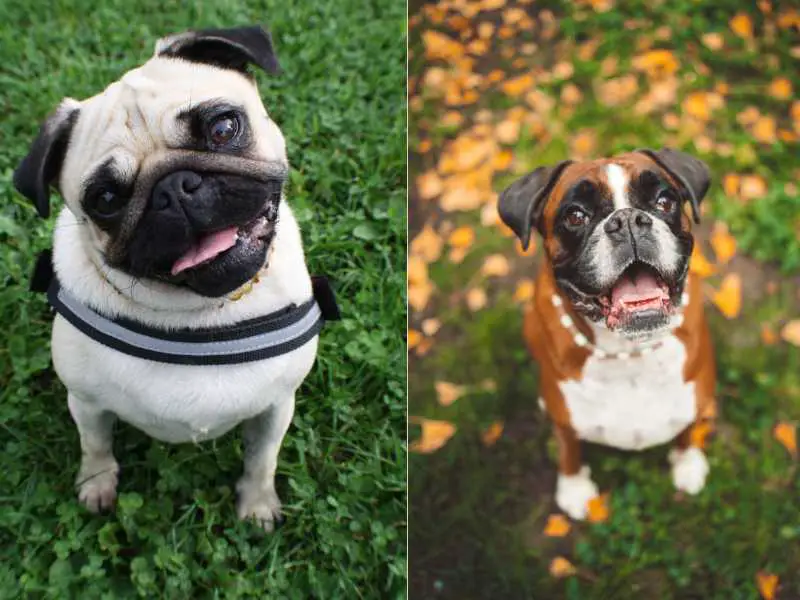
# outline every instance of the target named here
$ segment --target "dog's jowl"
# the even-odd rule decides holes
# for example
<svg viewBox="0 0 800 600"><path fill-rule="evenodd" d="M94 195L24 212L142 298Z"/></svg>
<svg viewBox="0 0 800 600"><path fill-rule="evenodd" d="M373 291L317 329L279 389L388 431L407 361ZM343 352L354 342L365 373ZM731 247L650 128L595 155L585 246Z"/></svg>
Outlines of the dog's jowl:
<svg viewBox="0 0 800 600"><path fill-rule="evenodd" d="M299 229L282 189L289 169L283 135L263 105L248 69L254 66L274 74L279 70L270 35L258 27L183 33L159 41L153 58L87 100L64 99L48 119L13 177L17 189L32 200L43 218L49 214L50 187L58 188L65 204L56 221L52 258L54 274L48 297L57 311L51 338L54 367L68 390L69 409L80 434L82 460L77 478L79 500L94 511L114 505L119 467L112 450L112 425L118 417L157 439L174 443L212 439L243 423L246 448L244 473L237 484L239 517L257 519L269 530L281 513L274 482L278 452L293 416L295 392L313 365L326 302L315 302L325 282L312 283L305 262Z"/></svg>
<svg viewBox="0 0 800 600"><path fill-rule="evenodd" d="M695 221L699 219L699 205L709 186L709 171L701 161L680 152L667 150L642 150L612 158L579 163L567 161L535 170L503 191L499 203L500 216L526 247L535 228L544 240L545 256L535 284L535 293L524 321L524 339L540 367L540 404L552 419L559 448L559 472L555 499L561 509L576 520L586 517L588 501L599 493L587 466L581 463L580 442L584 440L633 451L674 441L669 457L675 488L694 495L703 488L709 469L703 450L692 445L691 427L714 414L715 362L703 309L701 285L687 270L693 246L690 211Z"/></svg>

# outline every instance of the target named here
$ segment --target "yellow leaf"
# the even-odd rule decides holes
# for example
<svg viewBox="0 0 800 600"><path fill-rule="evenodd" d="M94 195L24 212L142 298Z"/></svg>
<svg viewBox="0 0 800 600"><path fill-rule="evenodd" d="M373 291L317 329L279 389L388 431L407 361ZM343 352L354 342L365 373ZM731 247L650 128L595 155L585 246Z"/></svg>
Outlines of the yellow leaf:
<svg viewBox="0 0 800 600"><path fill-rule="evenodd" d="M443 187L443 182L437 173L431 170L430 172L420 175L416 181L419 194L423 200L429 200L441 194Z"/></svg>
<svg viewBox="0 0 800 600"><path fill-rule="evenodd" d="M730 235L727 225L721 222L717 222L714 227L711 236L710 242L715 254L718 263L723 265L728 263L735 254L737 246L735 238Z"/></svg>
<svg viewBox="0 0 800 600"><path fill-rule="evenodd" d="M481 435L482 442L487 447L494 445L502 434L504 426L502 422L498 421L491 424Z"/></svg>
<svg viewBox="0 0 800 600"><path fill-rule="evenodd" d="M510 96L515 97L520 96L531 88L534 84L534 79L531 74L527 74L505 81L501 86L502 91Z"/></svg>
<svg viewBox="0 0 800 600"><path fill-rule="evenodd" d="M724 39L722 35L718 33L709 33L701 36L701 40L703 44L709 49L713 51L719 50L723 47L724 43Z"/></svg>
<svg viewBox="0 0 800 600"><path fill-rule="evenodd" d="M738 195L740 183L740 178L738 174L729 173L724 176L722 182L724 191L727 196L731 197L735 197Z"/></svg>
<svg viewBox="0 0 800 600"><path fill-rule="evenodd" d="M656 79L660 79L670 75L677 71L679 64L675 56L671 51L662 49L655 49L635 57L632 62L634 69L645 73L650 77Z"/></svg>
<svg viewBox="0 0 800 600"><path fill-rule="evenodd" d="M480 271L486 276L497 276L501 277L507 275L510 270L508 259L503 254L494 254L487 257Z"/></svg>
<svg viewBox="0 0 800 600"><path fill-rule="evenodd" d="M569 83L562 89L561 94L561 99L562 103L569 105L576 105L584 98L580 90L576 85Z"/></svg>
<svg viewBox="0 0 800 600"><path fill-rule="evenodd" d="M708 121L711 116L711 107L709 101L708 93L700 91L701 92L693 92L687 95L682 104L684 112L689 115L703 121Z"/></svg>
<svg viewBox="0 0 800 600"><path fill-rule="evenodd" d="M551 514L548 519L544 531L545 536L550 537L564 537L569 533L571 526L567 518L560 514Z"/></svg>
<svg viewBox="0 0 800 600"><path fill-rule="evenodd" d="M486 306L487 302L487 296L485 291L481 288L471 288L466 295L466 303L470 310L474 312L479 310Z"/></svg>
<svg viewBox="0 0 800 600"><path fill-rule="evenodd" d="M436 381L434 385L437 395L437 399L440 405L444 406L448 406L452 404L462 396L467 390L466 386L459 385L444 381Z"/></svg>
<svg viewBox="0 0 800 600"><path fill-rule="evenodd" d="M578 132L571 140L571 150L572 154L579 158L588 158L593 154L596 147L596 135L594 131L586 129Z"/></svg>
<svg viewBox="0 0 800 600"><path fill-rule="evenodd" d="M708 436L713 430L712 424L708 421L701 421L692 427L690 434L691 445L703 449L706 447L706 440Z"/></svg>
<svg viewBox="0 0 800 600"><path fill-rule="evenodd" d="M455 264L459 264L463 261L465 257L468 252L468 248L453 247L448 255L448 259Z"/></svg>
<svg viewBox="0 0 800 600"><path fill-rule="evenodd" d="M427 263L437 261L441 254L442 248L444 243L442 239L431 226L426 224L422 231L415 237L411 244L410 253L420 257Z"/></svg>
<svg viewBox="0 0 800 600"><path fill-rule="evenodd" d="M461 112L455 111L449 111L443 115L440 121L440 125L444 127L454 128L459 126L463 121L464 118Z"/></svg>
<svg viewBox="0 0 800 600"><path fill-rule="evenodd" d="M797 458L797 448L796 429L794 425L786 422L780 422L775 425L773 432L775 439L781 443L785 447L792 457Z"/></svg>
<svg viewBox="0 0 800 600"><path fill-rule="evenodd" d="M442 195L440 202L440 206L445 212L464 211L477 209L482 204L482 194L478 189L472 188L457 188L450 189Z"/></svg>
<svg viewBox="0 0 800 600"><path fill-rule="evenodd" d="M460 43L437 31L431 29L422 33L422 38L426 56L430 59L441 59L449 61L460 57L464 55L465 49Z"/></svg>
<svg viewBox="0 0 800 600"><path fill-rule="evenodd" d="M424 310L433 292L433 284L429 281L413 284L409 283L407 294L408 303L414 311L420 312Z"/></svg>
<svg viewBox="0 0 800 600"><path fill-rule="evenodd" d="M513 155L511 151L507 150L503 150L496 154L492 162L492 165L495 170L501 171L505 170L509 168L513 160Z"/></svg>
<svg viewBox="0 0 800 600"><path fill-rule="evenodd" d="M768 573L760 570L756 575L757 586L760 594L763 600L774 600L779 580L778 575Z"/></svg>
<svg viewBox="0 0 800 600"><path fill-rule="evenodd" d="M483 39L487 39L491 37L494 31L494 24L487 22L483 22L479 24L477 29L479 37Z"/></svg>
<svg viewBox="0 0 800 600"><path fill-rule="evenodd" d="M411 255L407 262L407 276L409 284L422 283L428 281L428 272L427 265L420 257Z"/></svg>
<svg viewBox="0 0 800 600"><path fill-rule="evenodd" d="M448 238L448 244L455 248L467 248L471 247L475 239L475 234L473 228L466 226L462 226L451 232Z"/></svg>
<svg viewBox="0 0 800 600"><path fill-rule="evenodd" d="M446 421L428 419L420 417L410 417L410 422L420 425L422 429L420 438L409 445L409 451L425 454L432 453L443 447L456 431L456 425Z"/></svg>
<svg viewBox="0 0 800 600"><path fill-rule="evenodd" d="M760 116L753 126L753 136L757 141L768 144L774 143L777 139L777 128L775 119L770 116Z"/></svg>
<svg viewBox="0 0 800 600"><path fill-rule="evenodd" d="M700 277L705 278L714 274L717 268L707 260L700 249L699 245L697 243L694 247L690 260L690 271Z"/></svg>
<svg viewBox="0 0 800 600"><path fill-rule="evenodd" d="M407 330L407 341L408 349L410 350L416 347L422 339L422 335L419 331L412 329Z"/></svg>
<svg viewBox="0 0 800 600"><path fill-rule="evenodd" d="M423 333L427 336L433 336L437 333L441 326L441 321L436 318L428 318L422 322L421 326Z"/></svg>
<svg viewBox="0 0 800 600"><path fill-rule="evenodd" d="M719 289L712 295L712 301L726 318L730 319L735 318L739 314L741 307L741 277L735 273L731 273L726 275L721 284Z"/></svg>
<svg viewBox="0 0 800 600"><path fill-rule="evenodd" d="M746 175L741 177L741 184L739 192L742 198L746 200L749 200L761 198L765 196L767 192L767 184L764 178L758 175Z"/></svg>
<svg viewBox="0 0 800 600"><path fill-rule="evenodd" d="M502 143L507 144L512 144L516 142L519 137L520 129L520 122L508 119L498 124L495 131L496 138Z"/></svg>
<svg viewBox="0 0 800 600"><path fill-rule="evenodd" d="M789 322L781 329L781 337L786 341L796 346L800 346L800 318Z"/></svg>
<svg viewBox="0 0 800 600"><path fill-rule="evenodd" d="M749 39L753 39L753 24L751 19L746 13L739 13L729 21L729 26L736 35L742 38Z"/></svg>
<svg viewBox="0 0 800 600"><path fill-rule="evenodd" d="M608 504L608 493L604 493L589 500L587 504L588 508L587 517L587 521L594 523L601 523L607 521L609 517L610 511Z"/></svg>
<svg viewBox="0 0 800 600"><path fill-rule="evenodd" d="M775 78L770 84L768 90L769 95L780 100L787 100L791 98L793 94L793 88L791 82L786 78Z"/></svg>
<svg viewBox="0 0 800 600"><path fill-rule="evenodd" d="M776 344L778 341L778 336L770 326L766 324L762 324L760 331L760 337L763 344L769 346ZM800 334L800 330L798 333Z"/></svg>
<svg viewBox="0 0 800 600"><path fill-rule="evenodd" d="M549 569L551 576L558 578L564 578L573 575L577 572L575 567L565 557L557 556L551 561Z"/></svg>
<svg viewBox="0 0 800 600"><path fill-rule="evenodd" d="M534 291L534 282L529 279L523 279L518 284L513 299L517 303L529 301L533 297Z"/></svg>

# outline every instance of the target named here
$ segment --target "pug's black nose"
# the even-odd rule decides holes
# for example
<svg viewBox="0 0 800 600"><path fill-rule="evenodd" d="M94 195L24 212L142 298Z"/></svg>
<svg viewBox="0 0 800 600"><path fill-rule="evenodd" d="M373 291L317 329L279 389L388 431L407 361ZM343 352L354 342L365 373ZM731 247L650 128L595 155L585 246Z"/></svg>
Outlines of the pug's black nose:
<svg viewBox="0 0 800 600"><path fill-rule="evenodd" d="M193 194L199 190L203 181L201 176L194 172L190 171L176 171L162 178L154 187L151 196L151 205L154 210L161 211L169 208L178 209L190 202Z"/></svg>

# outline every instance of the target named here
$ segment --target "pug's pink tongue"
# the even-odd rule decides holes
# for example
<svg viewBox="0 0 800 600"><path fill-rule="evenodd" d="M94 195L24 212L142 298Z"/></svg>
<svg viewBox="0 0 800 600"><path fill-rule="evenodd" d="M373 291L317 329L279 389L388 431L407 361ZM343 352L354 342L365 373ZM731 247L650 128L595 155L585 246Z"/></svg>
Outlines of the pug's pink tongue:
<svg viewBox="0 0 800 600"><path fill-rule="evenodd" d="M185 270L196 266L208 260L233 247L236 243L238 227L233 226L223 230L204 235L199 241L174 263L171 270L172 276L176 275Z"/></svg>

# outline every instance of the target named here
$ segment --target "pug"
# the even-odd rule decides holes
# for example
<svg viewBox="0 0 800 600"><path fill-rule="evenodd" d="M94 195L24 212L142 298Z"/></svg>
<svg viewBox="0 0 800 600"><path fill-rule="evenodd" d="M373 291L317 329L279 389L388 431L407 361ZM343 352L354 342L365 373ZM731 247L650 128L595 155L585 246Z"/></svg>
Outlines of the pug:
<svg viewBox="0 0 800 600"><path fill-rule="evenodd" d="M279 449L293 417L296 391L314 364L322 318L306 264L298 225L282 191L289 169L284 136L265 108L247 66L254 65L273 75L280 71L269 33L260 27L189 31L158 40L153 57L85 101L65 98L47 119L13 176L16 188L34 203L41 217L48 217L50 188L55 186L65 202L54 227L50 299L57 311L52 330L52 357L55 370L66 387L68 407L79 433L82 456L76 484L79 501L92 512L114 507L119 467L112 450L112 427L118 418L169 444L216 439L242 422L245 447L244 472L237 484L239 518L257 520L268 532L282 515L274 481Z"/></svg>

